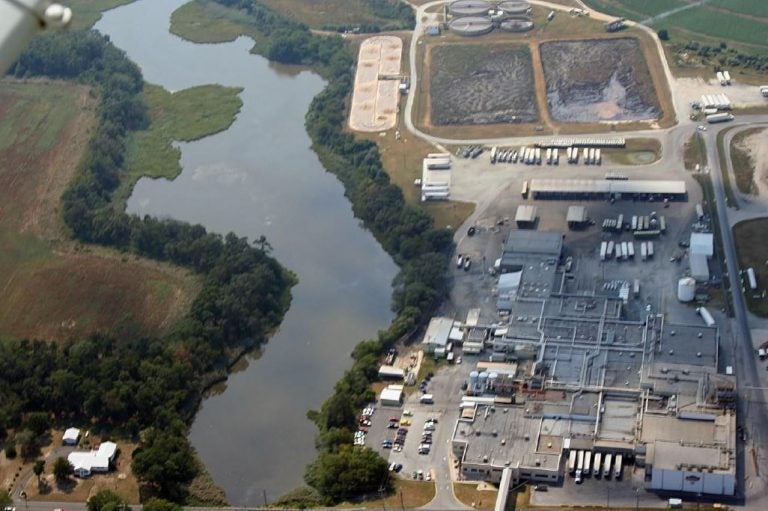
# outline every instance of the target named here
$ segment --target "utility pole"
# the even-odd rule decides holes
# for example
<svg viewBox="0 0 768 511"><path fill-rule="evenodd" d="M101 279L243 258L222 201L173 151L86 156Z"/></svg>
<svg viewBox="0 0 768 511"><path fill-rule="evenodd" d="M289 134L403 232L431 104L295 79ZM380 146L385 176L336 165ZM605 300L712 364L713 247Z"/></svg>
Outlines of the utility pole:
<svg viewBox="0 0 768 511"><path fill-rule="evenodd" d="M267 504L267 496L266 489L263 489L263 495L264 505L266 508Z"/></svg>

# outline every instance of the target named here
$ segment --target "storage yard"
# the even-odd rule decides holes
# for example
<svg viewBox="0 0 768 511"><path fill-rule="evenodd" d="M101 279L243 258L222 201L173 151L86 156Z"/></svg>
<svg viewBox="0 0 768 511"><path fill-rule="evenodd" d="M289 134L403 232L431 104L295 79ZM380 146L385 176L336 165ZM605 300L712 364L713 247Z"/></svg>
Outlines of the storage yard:
<svg viewBox="0 0 768 511"><path fill-rule="evenodd" d="M540 45L541 58L546 81L547 101L552 119L563 122L577 122L651 120L659 118L661 114L654 86L637 40L632 38L545 42Z"/></svg>
<svg viewBox="0 0 768 511"><path fill-rule="evenodd" d="M537 122L538 115L530 49L525 44L492 45L469 44L465 45L451 44L434 47L430 52L431 72L430 105L432 122L437 125L466 125Z"/></svg>

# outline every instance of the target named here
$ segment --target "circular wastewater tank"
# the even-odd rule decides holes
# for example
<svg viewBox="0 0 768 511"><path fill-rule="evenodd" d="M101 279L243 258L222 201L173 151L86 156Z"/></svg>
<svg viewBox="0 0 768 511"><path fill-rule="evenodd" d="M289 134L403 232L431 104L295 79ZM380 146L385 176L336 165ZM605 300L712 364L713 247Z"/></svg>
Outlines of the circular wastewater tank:
<svg viewBox="0 0 768 511"><path fill-rule="evenodd" d="M678 289L677 293L679 301L684 302L691 302L695 297L696 285L696 281L690 277L686 277L682 278L678 281Z"/></svg>
<svg viewBox="0 0 768 511"><path fill-rule="evenodd" d="M493 30L493 24L491 20L485 17L473 16L465 16L467 17L454 18L449 24L449 29L459 35L468 36L476 36L486 34Z"/></svg>
<svg viewBox="0 0 768 511"><path fill-rule="evenodd" d="M531 7L529 3L525 1L517 1L511 0L509 1L504 1L498 4L498 8L502 10L507 14L511 15L515 15L526 14Z"/></svg>
<svg viewBox="0 0 768 511"><path fill-rule="evenodd" d="M509 18L501 22L500 27L503 30L510 32L524 32L528 31L532 29L534 25L532 21L527 19Z"/></svg>
<svg viewBox="0 0 768 511"><path fill-rule="evenodd" d="M487 15L491 8L491 4L484 0L457 0L450 3L448 8L450 13L456 16L468 16Z"/></svg>

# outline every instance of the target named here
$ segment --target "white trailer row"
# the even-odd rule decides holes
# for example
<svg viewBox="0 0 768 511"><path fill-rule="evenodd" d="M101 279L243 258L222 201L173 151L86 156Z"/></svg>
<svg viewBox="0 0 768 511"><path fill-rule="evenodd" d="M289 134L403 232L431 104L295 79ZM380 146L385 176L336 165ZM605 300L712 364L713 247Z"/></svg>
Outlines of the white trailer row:
<svg viewBox="0 0 768 511"><path fill-rule="evenodd" d="M624 137L598 137L578 138L564 137L562 138L556 138L540 142L536 144L540 147L556 147L560 148L575 147L625 147L626 141Z"/></svg>
<svg viewBox="0 0 768 511"><path fill-rule="evenodd" d="M600 261L605 261L614 257L618 262L635 258L636 252L635 242L631 241L613 242L615 241L601 241L599 249L599 253ZM640 258L643 262L654 257L654 245L652 241L644 241L639 243L639 252Z"/></svg>
<svg viewBox="0 0 768 511"><path fill-rule="evenodd" d="M705 94L701 96L701 107L704 109L711 108L715 108L721 110L729 110L732 108L732 104L729 98L724 94Z"/></svg>
<svg viewBox="0 0 768 511"><path fill-rule="evenodd" d="M567 468L569 474L575 478L575 482L580 484L584 477L593 477L597 478L601 476L606 479L612 476L616 480L621 479L623 472L623 455L619 454L594 452L587 450L570 450L569 455Z"/></svg>
<svg viewBox="0 0 768 511"><path fill-rule="evenodd" d="M721 86L731 85L731 80L730 73L727 71L719 71L716 73L716 77Z"/></svg>

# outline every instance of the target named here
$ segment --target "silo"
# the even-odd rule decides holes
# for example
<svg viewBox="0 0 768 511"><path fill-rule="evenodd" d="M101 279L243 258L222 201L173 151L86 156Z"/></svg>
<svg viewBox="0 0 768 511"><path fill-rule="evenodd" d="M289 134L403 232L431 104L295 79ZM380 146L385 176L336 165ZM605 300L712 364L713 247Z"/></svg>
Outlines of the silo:
<svg viewBox="0 0 768 511"><path fill-rule="evenodd" d="M693 300L695 296L696 282L693 278L689 277L685 277L680 279L678 283L678 300L682 302L689 302Z"/></svg>
<svg viewBox="0 0 768 511"><path fill-rule="evenodd" d="M498 378L498 373L494 372L491 372L488 377L488 387L490 390L494 390L496 385L496 382Z"/></svg>
<svg viewBox="0 0 768 511"><path fill-rule="evenodd" d="M479 374L478 386L481 391L483 391L486 389L488 378L489 375L487 371L484 371Z"/></svg>
<svg viewBox="0 0 768 511"><path fill-rule="evenodd" d="M474 390L477 386L478 382L478 375L479 375L478 371L472 371L470 372L469 379L469 388Z"/></svg>

